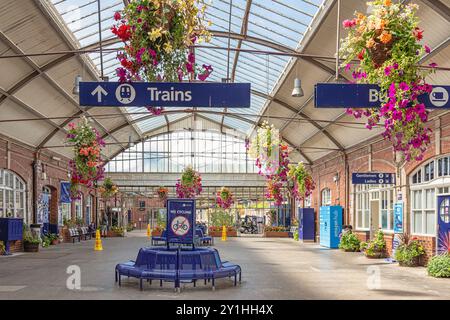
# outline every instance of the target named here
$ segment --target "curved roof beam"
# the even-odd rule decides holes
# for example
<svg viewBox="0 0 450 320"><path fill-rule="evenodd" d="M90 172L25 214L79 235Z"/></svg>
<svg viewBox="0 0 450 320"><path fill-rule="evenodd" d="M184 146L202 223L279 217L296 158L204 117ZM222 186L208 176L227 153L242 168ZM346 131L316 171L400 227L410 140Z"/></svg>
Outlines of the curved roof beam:
<svg viewBox="0 0 450 320"><path fill-rule="evenodd" d="M286 142L292 147L299 152L302 157L310 164L313 162L308 158L304 152L300 150L300 147L296 145L284 138L281 138ZM169 114L184 113L188 112L191 113L206 113L208 112L203 110L201 111L195 111L191 109L186 109L184 110L165 111L165 114ZM254 121L238 115L230 114L225 115L254 125L260 126ZM122 129L126 128L129 124L122 124L115 128L110 131L111 135L112 134ZM143 117L133 120L133 124L154 117L152 114L148 116ZM161 129L167 126L165 124L164 126L160 126L153 129L149 131L143 133L143 137L153 132ZM200 115L197 116L217 124L218 124L220 127L221 123ZM235 130L243 134L246 134L234 128L228 127L230 129ZM190 116L178 120L173 123L175 123L184 120ZM104 134L103 138L107 138L109 136ZM136 141L142 140L141 138Z"/></svg>
<svg viewBox="0 0 450 320"><path fill-rule="evenodd" d="M314 120L313 120L307 115L301 111L293 107L287 103L276 98L270 96L261 92L256 91L252 90L254 94L272 101L295 113L303 118L314 126L321 132L331 141L335 144L335 146L341 150L344 150L344 147L327 131L319 124Z"/></svg>

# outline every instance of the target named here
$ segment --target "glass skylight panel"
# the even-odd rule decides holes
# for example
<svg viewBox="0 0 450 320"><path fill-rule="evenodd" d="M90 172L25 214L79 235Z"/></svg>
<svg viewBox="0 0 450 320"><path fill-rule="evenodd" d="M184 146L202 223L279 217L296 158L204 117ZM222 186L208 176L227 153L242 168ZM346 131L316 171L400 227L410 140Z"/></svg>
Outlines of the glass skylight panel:
<svg viewBox="0 0 450 320"><path fill-rule="evenodd" d="M247 31L247 35L282 45L293 49L297 48L313 18L324 0L255 0L251 2ZM252 53L241 52L237 63L234 82L251 82L253 90L268 94L272 91L290 58L283 56L271 56L259 55ZM82 48L99 42L98 25L97 0L50 0L53 4ZM204 64L212 65L214 71L207 81L220 82L227 77L227 68L232 77L232 69L236 52L231 50L228 65L228 51L220 50L197 48L196 54L197 63L200 67ZM230 7L230 0L212 0L206 14L207 18L212 22L211 30L227 33L229 29ZM123 9L124 0L101 0L102 37L104 41L116 38L110 30L115 23L113 16L116 11ZM233 0L231 16L231 33L240 34L247 4L247 0ZM116 58L117 51L104 50L103 59L104 74L112 81L117 81L116 68L120 66ZM229 109L228 112L241 113L247 119L255 121L256 117L250 116L259 114L266 101L263 97L252 95L250 108L242 109ZM136 126L143 132L148 132L165 124L165 116L159 116L137 122ZM251 127L250 123L225 116L224 124L245 132ZM246 50L274 51L276 49L242 40L241 49ZM224 48L228 48L228 37L213 37L211 42L203 45ZM100 57L98 51L87 54L100 71ZM222 123L222 115L202 113L203 116L217 122ZM185 113L167 115L170 122L183 118ZM147 112L144 108L127 107L123 109L127 112ZM123 44L118 42L103 48L121 48ZM238 40L230 39L230 48L237 48ZM130 115L131 120L149 116L145 114ZM167 110L181 110L186 108L167 108Z"/></svg>

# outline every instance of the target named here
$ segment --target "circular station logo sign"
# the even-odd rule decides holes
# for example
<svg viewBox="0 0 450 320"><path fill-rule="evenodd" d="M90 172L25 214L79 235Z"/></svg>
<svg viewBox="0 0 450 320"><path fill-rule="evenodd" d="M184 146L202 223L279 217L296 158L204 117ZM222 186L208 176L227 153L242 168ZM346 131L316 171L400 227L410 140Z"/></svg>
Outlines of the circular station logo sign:
<svg viewBox="0 0 450 320"><path fill-rule="evenodd" d="M189 232L190 228L190 224L187 218L183 216L177 216L172 220L171 225L171 229L174 234L178 236L183 236L187 234Z"/></svg>

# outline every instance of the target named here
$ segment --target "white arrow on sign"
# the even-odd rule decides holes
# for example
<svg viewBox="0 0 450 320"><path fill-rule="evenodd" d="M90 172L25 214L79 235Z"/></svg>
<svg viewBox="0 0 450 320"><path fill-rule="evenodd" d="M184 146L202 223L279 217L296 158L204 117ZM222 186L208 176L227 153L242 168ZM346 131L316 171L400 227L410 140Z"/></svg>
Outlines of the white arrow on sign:
<svg viewBox="0 0 450 320"><path fill-rule="evenodd" d="M92 96L97 95L97 100L99 103L102 102L102 95L103 95L107 96L108 94L106 90L99 85L91 94Z"/></svg>

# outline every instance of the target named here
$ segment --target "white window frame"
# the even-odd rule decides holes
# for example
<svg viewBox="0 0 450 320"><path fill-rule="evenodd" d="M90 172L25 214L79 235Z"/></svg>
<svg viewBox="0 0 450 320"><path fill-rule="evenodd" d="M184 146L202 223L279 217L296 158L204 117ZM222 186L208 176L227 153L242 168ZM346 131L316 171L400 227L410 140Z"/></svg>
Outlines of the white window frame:
<svg viewBox="0 0 450 320"><path fill-rule="evenodd" d="M383 205L384 195L386 195L387 207L385 210L387 210L387 228L382 228L383 233L393 233L393 221L394 205L396 197L395 190L395 186L387 185L354 185L353 188L354 205L353 209L355 230L362 231L370 231L371 208L370 206L372 201L379 201L379 226L382 227ZM361 213L362 221L359 221L359 213Z"/></svg>
<svg viewBox="0 0 450 320"><path fill-rule="evenodd" d="M321 206L331 206L332 201L331 200L331 189L329 188L323 188L321 192Z"/></svg>
<svg viewBox="0 0 450 320"><path fill-rule="evenodd" d="M6 217L6 213L7 209L12 210L12 216L16 218L18 217L18 210L22 210L21 218L23 218L25 223L28 223L29 218L28 215L26 196L27 196L27 186L24 180L11 170L4 169L0 169L0 197L2 197L2 207L0 207L0 217ZM8 202L8 209L6 198L7 191L12 193L12 204ZM12 177L12 187L8 186L5 178L7 174ZM17 206L17 203L22 203L23 207ZM23 186L20 189L20 183Z"/></svg>
<svg viewBox="0 0 450 320"><path fill-rule="evenodd" d="M411 206L410 215L410 222L411 234L418 236L432 236L436 238L438 221L438 215L439 211L437 207L437 200L438 196L449 194L450 178L450 155L443 156L439 156L424 163L413 172L410 176L410 202ZM427 221L427 212L429 212L434 210L434 233L426 233ZM415 221L415 215L414 213L419 211L421 212L422 226L422 231L416 231L414 227ZM434 178L427 181L425 181L425 168L431 163L433 163ZM447 175L439 175L439 160L447 158ZM433 206L425 207L426 199L426 190L434 190L434 198L432 202ZM414 197L414 193L421 190L421 208L415 209ZM418 182L414 183L414 178L416 175L420 175L420 183Z"/></svg>
<svg viewBox="0 0 450 320"><path fill-rule="evenodd" d="M83 219L83 202L84 198L82 194L80 194L80 199L75 200L75 219Z"/></svg>

